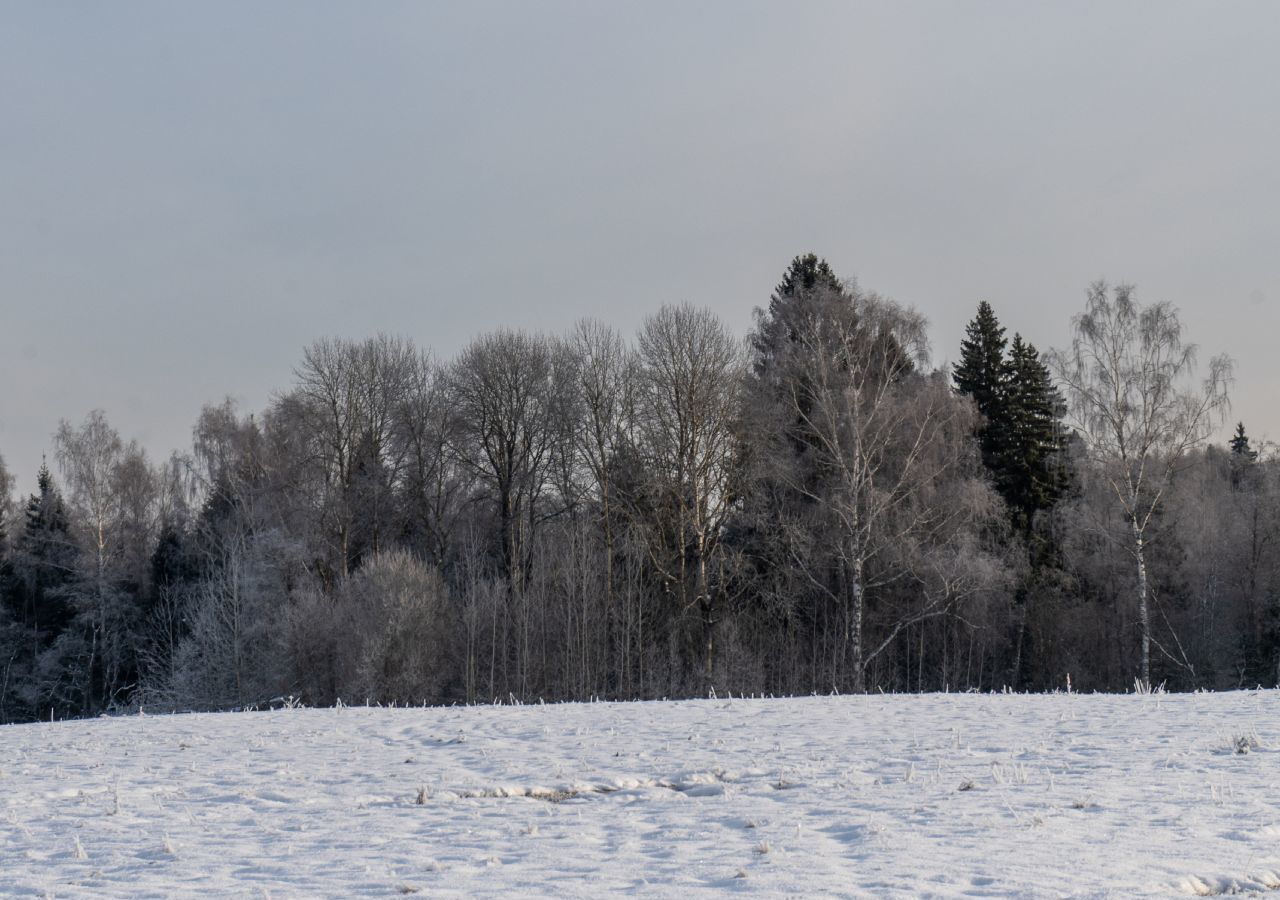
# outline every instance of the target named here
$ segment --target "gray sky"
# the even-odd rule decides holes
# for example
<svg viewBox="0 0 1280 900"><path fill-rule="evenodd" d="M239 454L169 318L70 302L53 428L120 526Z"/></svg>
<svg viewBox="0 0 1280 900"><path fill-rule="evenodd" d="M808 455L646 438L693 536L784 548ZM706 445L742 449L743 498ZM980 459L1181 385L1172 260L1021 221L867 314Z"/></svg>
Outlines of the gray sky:
<svg viewBox="0 0 1280 900"><path fill-rule="evenodd" d="M1279 437L1277 331L1280 158L1280 5L1272 3L604 3L304 3L28 4L6 8L0 42L0 450L26 493L57 421L101 407L124 436L138 438L157 459L186 444L200 406L230 393L255 410L287 383L302 346L318 336L398 332L449 356L475 334L501 324L557 331L590 314L630 331L663 302L686 300L711 307L742 332L793 255L813 249L843 274L926 313L937 360L955 358L963 326L981 298L1040 348L1061 344L1093 278L1137 283L1141 300L1171 300L1206 355L1227 350L1238 362L1233 411L1256 437Z"/></svg>

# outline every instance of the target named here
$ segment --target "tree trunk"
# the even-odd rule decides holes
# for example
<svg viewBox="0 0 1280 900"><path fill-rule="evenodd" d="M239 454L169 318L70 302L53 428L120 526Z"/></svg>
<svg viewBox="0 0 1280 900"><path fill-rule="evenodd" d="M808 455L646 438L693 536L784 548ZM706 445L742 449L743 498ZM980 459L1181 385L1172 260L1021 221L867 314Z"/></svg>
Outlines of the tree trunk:
<svg viewBox="0 0 1280 900"><path fill-rule="evenodd" d="M704 669L704 687L711 688L714 669L714 656L715 652L714 635L715 621L712 600L710 593L705 552L705 540L701 534L697 539L697 558L695 573L697 598L701 614L703 631Z"/></svg>
<svg viewBox="0 0 1280 900"><path fill-rule="evenodd" d="M862 561L856 553L852 557L848 573L849 607L847 621L846 640L850 653L850 664L852 672L851 687L855 693L865 693L865 669L863 639L864 591Z"/></svg>
<svg viewBox="0 0 1280 900"><path fill-rule="evenodd" d="M1020 590L1017 632L1016 633L1015 652L1011 675L1011 687L1016 691L1020 685L1023 649L1027 618L1028 592L1025 587Z"/></svg>
<svg viewBox="0 0 1280 900"><path fill-rule="evenodd" d="M512 600L517 588L516 555L516 521L517 513L511 487L500 483L498 502L500 517L500 528L502 544L502 561L508 589L508 601Z"/></svg>
<svg viewBox="0 0 1280 900"><path fill-rule="evenodd" d="M1140 680L1144 687L1150 688L1150 622L1148 590L1148 577L1145 556L1145 542L1143 532L1135 520L1132 526L1135 543L1134 547L1137 572L1137 587L1139 622L1141 631Z"/></svg>

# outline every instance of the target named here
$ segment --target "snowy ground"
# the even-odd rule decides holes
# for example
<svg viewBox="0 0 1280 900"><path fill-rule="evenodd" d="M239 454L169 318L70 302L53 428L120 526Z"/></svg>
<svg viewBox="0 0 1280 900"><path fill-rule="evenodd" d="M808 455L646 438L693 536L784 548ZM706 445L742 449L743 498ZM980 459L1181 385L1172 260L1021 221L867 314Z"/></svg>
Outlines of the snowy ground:
<svg viewBox="0 0 1280 900"><path fill-rule="evenodd" d="M0 728L0 894L24 896L252 896L545 895L591 897L618 892L673 896L721 894L885 896L1187 896L1280 889L1280 692L1209 695L1091 696L930 695L392 710L358 708L124 718Z"/></svg>

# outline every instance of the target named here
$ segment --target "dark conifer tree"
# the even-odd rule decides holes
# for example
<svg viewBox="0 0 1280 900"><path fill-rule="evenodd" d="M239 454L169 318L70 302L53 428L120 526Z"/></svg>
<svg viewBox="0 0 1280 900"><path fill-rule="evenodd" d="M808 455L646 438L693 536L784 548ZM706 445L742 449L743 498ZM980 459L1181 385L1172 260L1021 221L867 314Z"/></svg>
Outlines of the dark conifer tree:
<svg viewBox="0 0 1280 900"><path fill-rule="evenodd" d="M977 434L983 461L997 488L1009 506L1014 526L1029 532L1035 513L1053 506L1064 490L1061 452L1065 431L1061 421L1066 408L1048 369L1035 347L1015 335L1011 346L989 303L981 302L962 342L961 358L953 370L953 382L958 392L972 397L983 419Z"/></svg>
<svg viewBox="0 0 1280 900"><path fill-rule="evenodd" d="M42 672L44 654L72 625L75 613L69 594L76 551L70 534L67 510L48 467L42 464L38 478L38 491L28 497L20 516L15 516L11 529L8 558L3 567L0 595L9 619L9 692L0 701L4 707L0 719L14 720L43 717L50 709L46 692L49 678L57 679L57 672Z"/></svg>
<svg viewBox="0 0 1280 900"><path fill-rule="evenodd" d="M190 545L191 539L183 530L172 523L166 522L161 527L150 562L152 586L155 592L176 587L197 580L200 574L200 568Z"/></svg>
<svg viewBox="0 0 1280 900"><path fill-rule="evenodd" d="M754 372L761 379L768 380L778 358L784 351L786 342L794 339L794 321L817 295L845 296L845 287L824 259L811 253L794 258L771 296L767 310L756 309L757 327L751 336Z"/></svg>
<svg viewBox="0 0 1280 900"><path fill-rule="evenodd" d="M811 253L794 258L775 290L773 298L776 303L799 292L824 287L837 291L843 289L843 284L826 261Z"/></svg>
<svg viewBox="0 0 1280 900"><path fill-rule="evenodd" d="M1030 567L1027 579L1016 590L1018 614L1010 676L1016 685L1023 676L1027 610L1037 586L1052 568L1053 547L1033 530L1036 513L1054 506L1066 487L1064 456L1065 429L1061 421L1066 408L1051 375L1034 346L1015 335L1007 357L1004 331L989 304L982 302L967 329L960 360L952 375L957 392L971 396L983 417L977 436L983 460L1008 508L1010 524L1023 537Z"/></svg>
<svg viewBox="0 0 1280 900"><path fill-rule="evenodd" d="M984 301L979 304L976 315L966 328L966 336L961 345L961 357L953 372L953 382L957 391L972 398L983 418L977 434L983 461L1003 494L1002 461L1005 454L1004 441L1008 426L1006 419L1006 391L1010 375L1005 358L1006 341L1004 328L1000 325L990 305Z"/></svg>
<svg viewBox="0 0 1280 900"><path fill-rule="evenodd" d="M1255 462L1259 454L1252 449L1243 422L1239 422L1232 438L1229 443L1232 454L1240 460L1246 462Z"/></svg>
<svg viewBox="0 0 1280 900"><path fill-rule="evenodd" d="M798 324L807 319L840 319L852 330L857 328L855 301L862 296L855 280L842 281L824 260L810 253L794 258L771 296L767 310L756 309L756 327L751 335L753 370L761 385L787 388L778 381L784 367L778 362L794 341ZM885 335L887 353L882 354L899 378L915 370L906 351L899 347L894 336Z"/></svg>
<svg viewBox="0 0 1280 900"><path fill-rule="evenodd" d="M1065 472L1062 455L1065 431L1062 421L1065 404L1036 348L1015 335L1010 348L1007 385L999 420L1003 433L998 482L1011 510L1015 526L1029 533L1036 513L1052 507L1061 496L1065 486Z"/></svg>
<svg viewBox="0 0 1280 900"><path fill-rule="evenodd" d="M69 532L68 518L62 497L47 466L42 464L38 477L38 492L28 496L22 533L18 538L15 566L17 581L14 613L21 623L36 635L40 643L49 643L68 626L73 612L61 589L69 582L74 548Z"/></svg>
<svg viewBox="0 0 1280 900"><path fill-rule="evenodd" d="M1233 491L1241 491L1250 483L1251 479L1250 475L1258 458L1258 452L1252 448L1243 423L1239 422L1233 435L1229 442L1230 452L1229 461L1232 487Z"/></svg>

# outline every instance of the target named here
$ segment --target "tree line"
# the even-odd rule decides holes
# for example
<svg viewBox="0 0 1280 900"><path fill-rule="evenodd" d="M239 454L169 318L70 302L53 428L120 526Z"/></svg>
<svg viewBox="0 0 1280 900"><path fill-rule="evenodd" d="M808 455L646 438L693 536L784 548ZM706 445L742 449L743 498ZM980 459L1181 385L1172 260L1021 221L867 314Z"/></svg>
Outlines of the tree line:
<svg viewBox="0 0 1280 900"><path fill-rule="evenodd" d="M1201 380L1172 306L1139 303L1131 286L1092 285L1069 347L1043 355L1019 334L1009 340L992 307L981 303L949 372L931 366L925 320L915 310L843 280L813 254L793 259L744 341L708 310L685 304L659 308L631 340L599 321L582 321L565 336L495 329L444 361L401 336L319 340L304 350L292 383L257 413L225 400L200 411L190 448L159 463L117 433L100 411L60 425L31 493L20 499L0 462L0 721L66 718L123 709L240 709L294 696L309 704L669 697L707 694L1022 689L1222 688L1277 683L1280 664L1280 462L1239 428L1228 446L1209 442L1226 411L1231 361L1216 357Z"/></svg>

